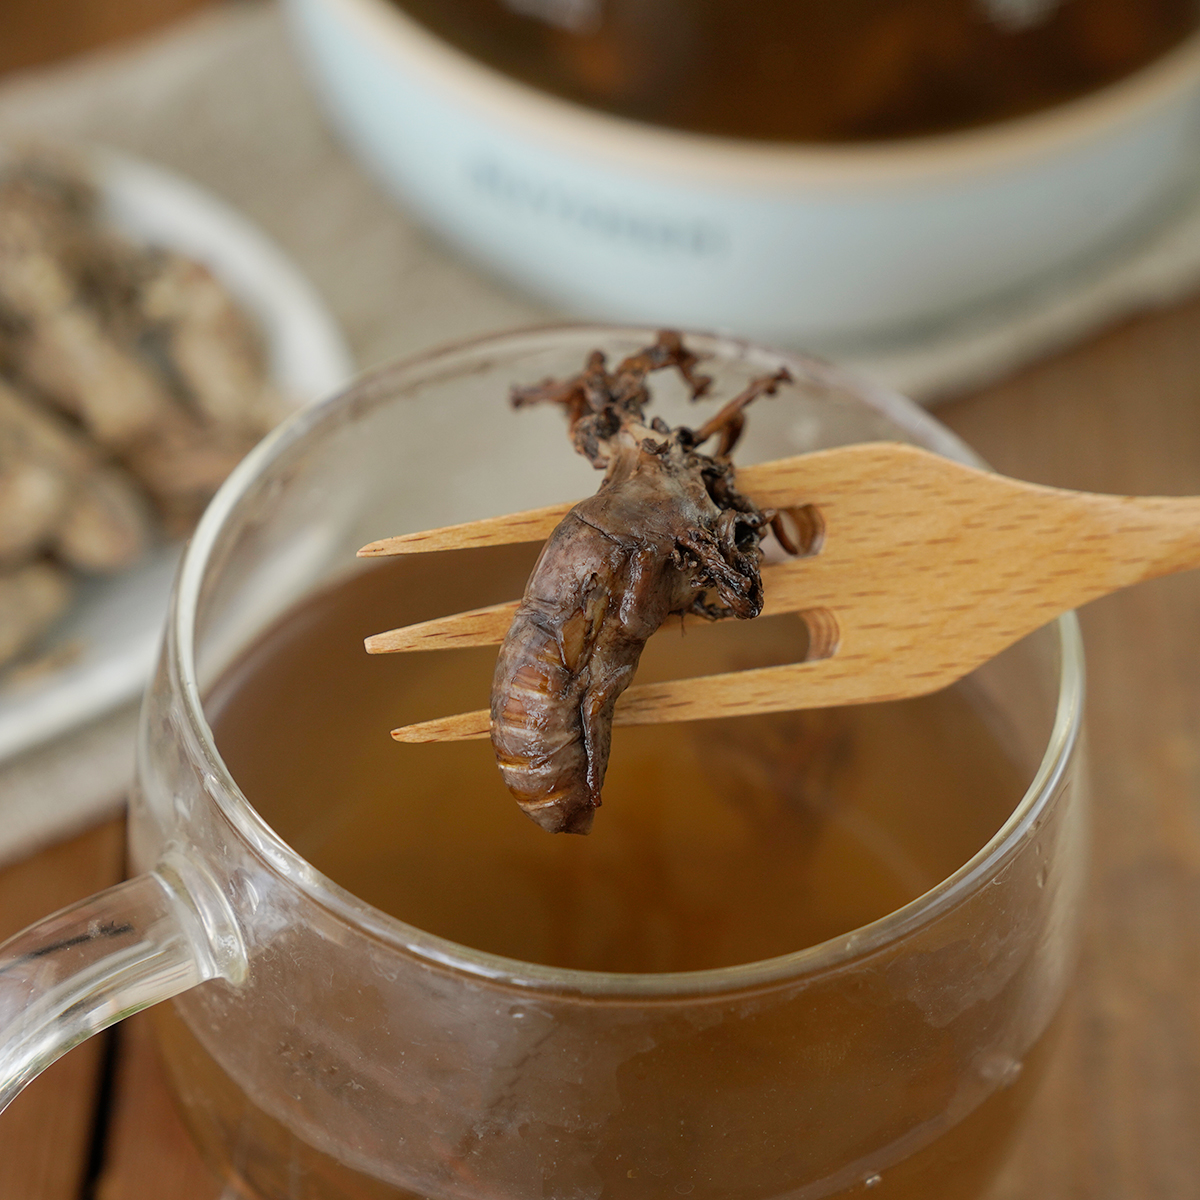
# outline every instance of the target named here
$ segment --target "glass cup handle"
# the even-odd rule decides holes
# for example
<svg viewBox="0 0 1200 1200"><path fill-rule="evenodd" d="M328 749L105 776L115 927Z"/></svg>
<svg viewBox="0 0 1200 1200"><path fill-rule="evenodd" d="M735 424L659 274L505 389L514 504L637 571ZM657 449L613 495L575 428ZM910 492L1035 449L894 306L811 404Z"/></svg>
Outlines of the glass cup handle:
<svg viewBox="0 0 1200 1200"><path fill-rule="evenodd" d="M40 1072L80 1042L123 1018L218 976L236 985L246 976L246 951L238 924L217 886L205 870L180 852L168 852L153 870L101 892L40 921L0 945L0 1112Z"/></svg>

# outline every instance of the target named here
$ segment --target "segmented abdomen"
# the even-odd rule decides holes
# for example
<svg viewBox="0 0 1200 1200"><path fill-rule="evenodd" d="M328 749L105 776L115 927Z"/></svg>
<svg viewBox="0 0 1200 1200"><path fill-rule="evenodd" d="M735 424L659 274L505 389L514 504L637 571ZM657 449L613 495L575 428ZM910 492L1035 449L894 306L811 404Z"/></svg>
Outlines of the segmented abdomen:
<svg viewBox="0 0 1200 1200"><path fill-rule="evenodd" d="M523 810L542 827L552 832L587 833L600 796L589 787L587 754L580 712L587 676L573 671L563 662L560 641L545 613L527 611L522 605L498 658L492 693L492 741L503 780Z"/></svg>
<svg viewBox="0 0 1200 1200"><path fill-rule="evenodd" d="M573 509L547 541L499 654L492 689L492 741L502 777L524 811L543 828L553 832L587 833L599 800L609 753L612 713L617 699L632 677L644 643L659 621L635 607L632 626L622 607L629 594L631 565L641 559L641 552L598 528Z"/></svg>

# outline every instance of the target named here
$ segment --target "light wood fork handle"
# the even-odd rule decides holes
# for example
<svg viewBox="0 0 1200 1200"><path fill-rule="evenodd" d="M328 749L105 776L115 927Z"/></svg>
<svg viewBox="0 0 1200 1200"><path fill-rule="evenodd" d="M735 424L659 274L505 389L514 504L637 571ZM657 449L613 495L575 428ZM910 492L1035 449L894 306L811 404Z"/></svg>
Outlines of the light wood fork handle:
<svg viewBox="0 0 1200 1200"><path fill-rule="evenodd" d="M739 472L739 481L761 507L814 506L825 522L825 545L816 556L773 565L763 572L769 611L826 614L838 632L826 640L834 651L815 661L629 688L617 706L616 724L643 723L894 699L927 693L953 682L1044 623L1097 597L1143 580L1200 566L1200 498L1105 496L1044 487L974 469L908 445L871 442L758 465ZM457 618L444 618L410 630L378 635L373 649L413 648L412 638L444 639L463 620L464 636L491 641L511 616L512 606L496 606ZM402 741L486 735L487 713L479 712L424 723L395 732ZM501 517L487 535L525 541L504 530ZM522 523L526 532L535 527L563 505Z"/></svg>

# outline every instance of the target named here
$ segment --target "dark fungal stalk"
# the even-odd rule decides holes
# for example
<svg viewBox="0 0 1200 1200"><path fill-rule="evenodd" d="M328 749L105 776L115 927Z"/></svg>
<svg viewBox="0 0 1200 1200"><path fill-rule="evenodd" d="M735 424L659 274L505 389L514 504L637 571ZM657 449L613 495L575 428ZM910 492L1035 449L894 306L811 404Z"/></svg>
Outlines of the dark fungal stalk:
<svg viewBox="0 0 1200 1200"><path fill-rule="evenodd" d="M745 406L792 378L785 369L755 381L698 429L645 420L649 373L672 366L681 373L694 399L706 394L712 380L696 373L698 359L674 332L663 332L655 343L608 371L604 354L594 351L582 373L564 381L513 388L512 404L556 403L566 410L573 445L605 476L596 494L575 506L547 539L498 657L491 698L492 742L503 779L526 814L549 832L587 833L601 799L616 701L632 680L645 642L670 614L695 613L711 619L757 617L763 605L759 545L769 524L791 549L773 512L762 512L736 489L730 454L743 428ZM716 437L714 454L701 453L699 446Z"/></svg>

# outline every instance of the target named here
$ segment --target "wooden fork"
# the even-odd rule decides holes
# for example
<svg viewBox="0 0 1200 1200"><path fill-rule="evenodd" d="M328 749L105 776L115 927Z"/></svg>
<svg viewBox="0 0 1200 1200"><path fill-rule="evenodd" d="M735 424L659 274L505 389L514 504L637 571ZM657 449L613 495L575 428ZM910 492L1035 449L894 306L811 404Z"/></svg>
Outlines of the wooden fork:
<svg viewBox="0 0 1200 1200"><path fill-rule="evenodd" d="M615 724L642 724L897 699L930 692L954 682L1031 631L1074 607L1142 580L1200 566L1200 499L1091 494L1039 486L980 471L906 444L862 443L740 468L737 486L760 506L794 513L806 554L763 567L765 614L798 612L809 627L810 647L804 662L630 687L616 706ZM570 503L377 541L359 551L360 556L379 556L543 540L571 507ZM365 640L370 654L500 643L516 609L516 601L379 633ZM487 709L403 726L392 737L407 742L486 737L490 727Z"/></svg>

